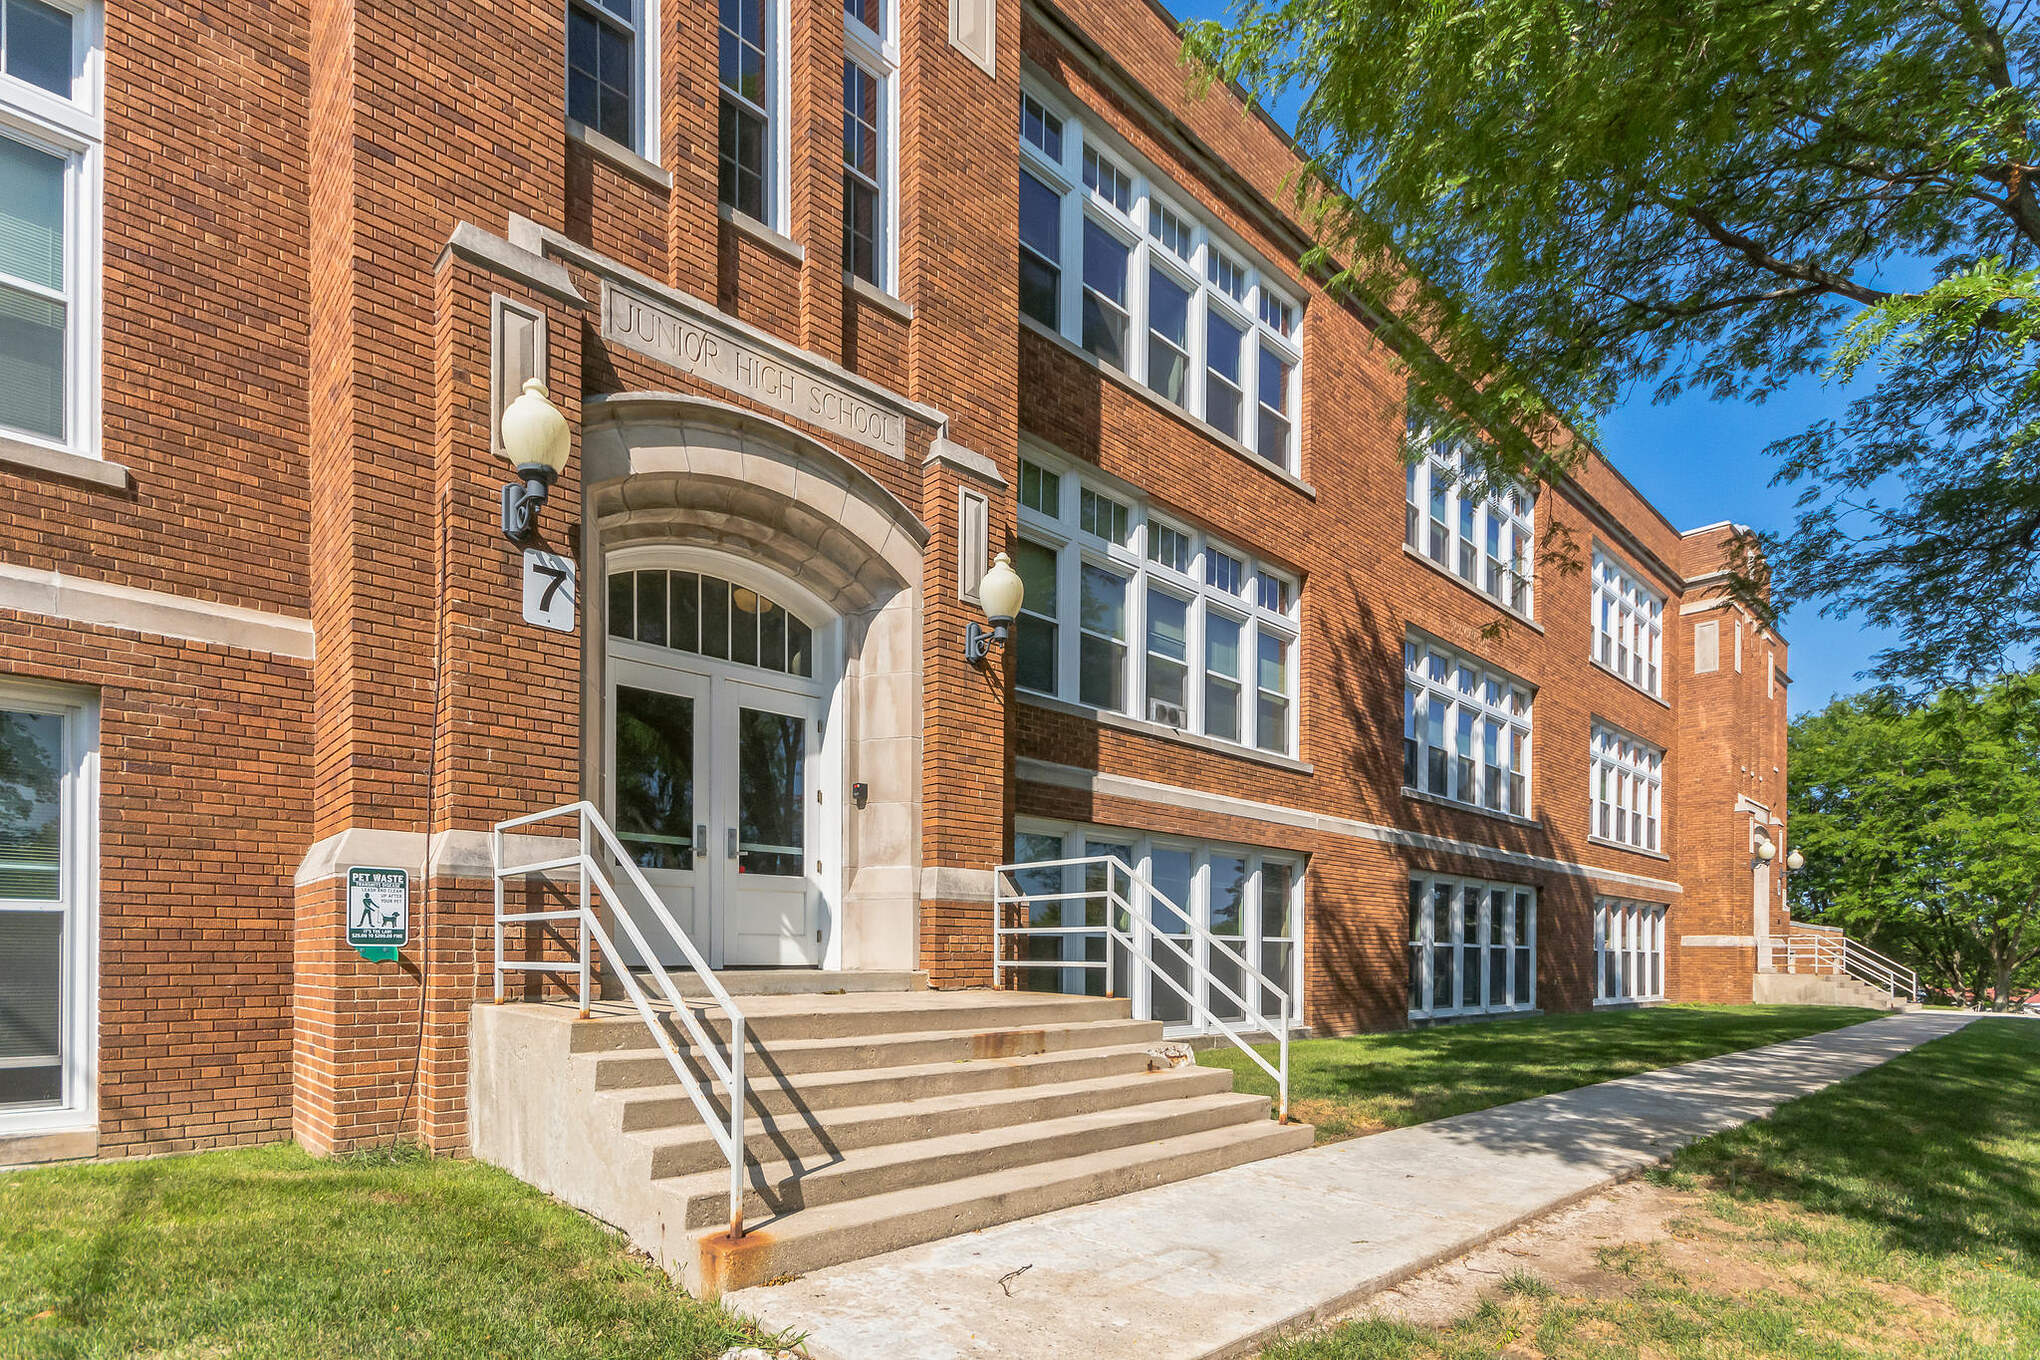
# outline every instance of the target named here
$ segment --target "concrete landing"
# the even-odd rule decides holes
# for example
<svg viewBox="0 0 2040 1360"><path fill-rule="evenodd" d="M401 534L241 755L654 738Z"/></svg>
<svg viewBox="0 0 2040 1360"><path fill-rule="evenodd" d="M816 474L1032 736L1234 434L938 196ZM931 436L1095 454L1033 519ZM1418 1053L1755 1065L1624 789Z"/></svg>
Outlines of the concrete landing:
<svg viewBox="0 0 2040 1360"><path fill-rule="evenodd" d="M782 1286L742 1290L725 1301L770 1327L802 1330L814 1360L958 1360L971 1356L1007 1360L1219 1360L1252 1354L1279 1334L1336 1314L1374 1292L1660 1161L1680 1146L1752 1119L1968 1024L1975 1016L1925 1012L1879 1019L1840 1030L1285 1156L816 1272Z"/></svg>

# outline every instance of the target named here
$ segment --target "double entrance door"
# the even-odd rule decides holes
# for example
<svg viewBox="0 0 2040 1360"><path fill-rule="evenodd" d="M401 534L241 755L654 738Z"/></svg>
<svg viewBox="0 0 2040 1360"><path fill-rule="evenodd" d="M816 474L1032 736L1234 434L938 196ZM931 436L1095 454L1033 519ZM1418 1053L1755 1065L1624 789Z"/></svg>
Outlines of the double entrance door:
<svg viewBox="0 0 2040 1360"><path fill-rule="evenodd" d="M798 684L776 685L766 679L620 657L612 650L609 666L610 807L618 837L673 917L711 966L817 966L822 959L815 773L820 768L821 698ZM662 965L680 962L680 950L630 889L623 886L625 904ZM641 963L639 952L620 930L616 942L627 967Z"/></svg>

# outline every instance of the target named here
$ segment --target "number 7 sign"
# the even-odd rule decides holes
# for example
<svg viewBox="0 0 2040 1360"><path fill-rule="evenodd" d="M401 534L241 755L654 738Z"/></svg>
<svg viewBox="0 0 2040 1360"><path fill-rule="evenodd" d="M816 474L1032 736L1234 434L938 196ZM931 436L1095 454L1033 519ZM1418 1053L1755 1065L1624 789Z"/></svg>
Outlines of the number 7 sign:
<svg viewBox="0 0 2040 1360"><path fill-rule="evenodd" d="M572 633L576 627L576 577L574 565L570 559L535 549L525 549L523 556L523 617L528 622L547 629Z"/></svg>

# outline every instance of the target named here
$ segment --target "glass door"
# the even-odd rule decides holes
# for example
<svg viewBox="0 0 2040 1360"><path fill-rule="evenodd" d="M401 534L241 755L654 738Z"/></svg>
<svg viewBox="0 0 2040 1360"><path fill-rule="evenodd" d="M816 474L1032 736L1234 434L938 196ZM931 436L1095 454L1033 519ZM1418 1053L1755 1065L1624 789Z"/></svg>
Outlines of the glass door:
<svg viewBox="0 0 2040 1360"><path fill-rule="evenodd" d="M723 870L727 962L737 966L802 966L819 964L823 951L809 870L820 873L815 851L814 795L809 765L819 756L819 725L812 697L734 681L721 681L716 729L723 804L734 813L724 823Z"/></svg>
<svg viewBox="0 0 2040 1360"><path fill-rule="evenodd" d="M710 906L714 894L705 853L708 814L698 773L707 769L707 678L670 668L617 660L612 663L613 824L618 837L677 924L713 967L720 964L721 940ZM683 955L669 933L629 889L622 894L659 963L670 966L683 962ZM623 964L640 967L644 960L626 932L614 920L610 923Z"/></svg>

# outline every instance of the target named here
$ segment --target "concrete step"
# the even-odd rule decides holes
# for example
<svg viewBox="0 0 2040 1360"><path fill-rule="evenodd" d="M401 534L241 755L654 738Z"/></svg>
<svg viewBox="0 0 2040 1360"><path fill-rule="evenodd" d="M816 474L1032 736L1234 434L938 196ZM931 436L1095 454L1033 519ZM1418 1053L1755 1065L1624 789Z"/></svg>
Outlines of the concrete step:
<svg viewBox="0 0 2040 1360"><path fill-rule="evenodd" d="M1127 1000L988 991L978 992L879 992L829 997L827 1008L817 1008L814 995L756 996L737 1002L745 1018L747 1036L762 1040L806 1040L934 1031L977 1032L1039 1028L1083 1022L1130 1018L1131 1010ZM599 1002L590 1018L576 1022L570 1040L573 1053L650 1047L644 1023L629 1003ZM692 1008L709 1033L726 1038L730 1031L729 1019L714 1005ZM668 1031L687 1042L687 1028L668 1017Z"/></svg>
<svg viewBox="0 0 2040 1360"><path fill-rule="evenodd" d="M1112 1109L907 1142L895 1143L749 1167L745 1211L747 1221L760 1221L830 1204L1022 1166L1035 1166L1113 1148L1149 1143L1234 1125L1267 1122L1270 1105L1266 1097L1231 1092L1151 1103L1131 1110ZM727 1169L720 1168L694 1176L654 1183L687 1199L685 1223L690 1230L726 1225L729 1202Z"/></svg>
<svg viewBox="0 0 2040 1360"><path fill-rule="evenodd" d="M889 1068L811 1073L783 1081L766 1074L746 1074L747 1107L754 1115L783 1114L927 1099L956 1093L977 1092L1145 1073L1149 1063L1149 1045L1139 1044L1032 1055L1024 1058L975 1061L967 1059ZM618 1097L625 1101L624 1129L639 1130L690 1122L700 1117L692 1100L676 1082L664 1087L637 1088ZM709 1087L709 1097L719 1110L726 1109L726 1089L718 1082Z"/></svg>
<svg viewBox="0 0 2040 1360"><path fill-rule="evenodd" d="M720 1293L1009 1221L1160 1185L1309 1146L1314 1132L1307 1126L1257 1121L1225 1126L1148 1143L1104 1149L1044 1164L1010 1168L818 1206L752 1224L745 1238L732 1243L724 1234L701 1239L694 1259L679 1263L684 1284L699 1293Z"/></svg>
<svg viewBox="0 0 2040 1360"><path fill-rule="evenodd" d="M1125 1111L1135 1107L1230 1092L1232 1075L1223 1069L1188 1067L986 1091L974 1091L828 1111L825 1118L814 1113L764 1115L746 1120L746 1158L763 1165L798 1160L809 1162L858 1149L1106 1111ZM718 1170L726 1174L728 1163L708 1127L691 1114L684 1124L628 1132L647 1149L651 1177L662 1179Z"/></svg>
<svg viewBox="0 0 2040 1360"><path fill-rule="evenodd" d="M1018 1029L975 1032L949 1030L806 1040L752 1040L747 1042L746 1075L757 1081L773 1081L815 1073L1021 1057L1094 1048L1162 1043L1163 1023L1116 1019ZM594 1056L596 1090L673 1085L674 1075L663 1050L648 1048L607 1050ZM682 1051L697 1079L710 1075L697 1046Z"/></svg>

